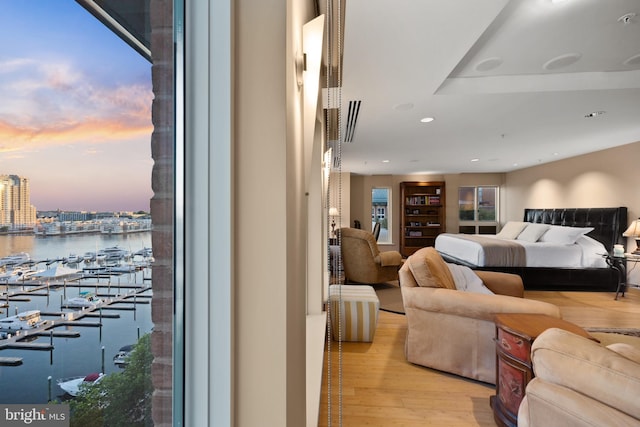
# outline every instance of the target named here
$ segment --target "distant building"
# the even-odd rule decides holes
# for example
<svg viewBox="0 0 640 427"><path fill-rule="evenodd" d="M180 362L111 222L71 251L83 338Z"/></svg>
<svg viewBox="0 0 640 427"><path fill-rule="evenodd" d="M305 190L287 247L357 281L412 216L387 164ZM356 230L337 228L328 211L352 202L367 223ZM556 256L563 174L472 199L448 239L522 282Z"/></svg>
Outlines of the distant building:
<svg viewBox="0 0 640 427"><path fill-rule="evenodd" d="M0 175L0 225L5 226L32 226L36 221L36 208L30 203L30 193L29 180L26 178L22 178L16 175Z"/></svg>

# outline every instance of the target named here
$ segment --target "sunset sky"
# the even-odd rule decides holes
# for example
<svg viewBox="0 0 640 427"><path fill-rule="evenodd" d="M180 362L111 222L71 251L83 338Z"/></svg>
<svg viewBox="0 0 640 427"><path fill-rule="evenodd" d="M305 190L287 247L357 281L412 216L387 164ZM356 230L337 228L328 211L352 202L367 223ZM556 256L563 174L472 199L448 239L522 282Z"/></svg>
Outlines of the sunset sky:
<svg viewBox="0 0 640 427"><path fill-rule="evenodd" d="M150 148L152 91L151 84L151 64L119 38L73 0L0 0L2 11L0 15L0 166L0 174L13 174L30 179L31 203L39 210L150 210L152 161Z"/></svg>

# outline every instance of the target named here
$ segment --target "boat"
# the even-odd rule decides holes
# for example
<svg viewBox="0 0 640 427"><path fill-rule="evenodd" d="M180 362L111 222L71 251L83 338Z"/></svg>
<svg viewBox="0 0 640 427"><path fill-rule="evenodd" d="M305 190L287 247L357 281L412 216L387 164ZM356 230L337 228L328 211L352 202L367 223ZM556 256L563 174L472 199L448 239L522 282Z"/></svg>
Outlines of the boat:
<svg viewBox="0 0 640 427"><path fill-rule="evenodd" d="M120 348L120 349L113 358L114 364L119 367L124 367L129 363L128 358L130 354L134 349L134 345L126 345Z"/></svg>
<svg viewBox="0 0 640 427"><path fill-rule="evenodd" d="M96 260L96 254L97 253L93 252L88 251L90 252L85 252L83 255L83 259L87 264Z"/></svg>
<svg viewBox="0 0 640 427"><path fill-rule="evenodd" d="M80 376L58 379L57 382L58 386L68 394L74 397L78 395L83 384L91 386L97 384L104 378L105 374L94 372L96 373L91 373L85 376Z"/></svg>
<svg viewBox="0 0 640 427"><path fill-rule="evenodd" d="M46 322L40 318L40 310L30 310L28 311L22 312L15 315L4 318L0 318L0 331L9 332L21 330L27 330L36 328Z"/></svg>
<svg viewBox="0 0 640 427"><path fill-rule="evenodd" d="M29 254L25 252L18 253L12 254L11 255L0 258L0 266L9 265L16 265L25 263L31 261L31 258Z"/></svg>
<svg viewBox="0 0 640 427"><path fill-rule="evenodd" d="M104 301L98 297L94 294L90 292L84 291L86 292L80 292L78 296L67 299L63 304L63 306L68 307L75 307L80 308L97 306Z"/></svg>
<svg viewBox="0 0 640 427"><path fill-rule="evenodd" d="M76 254L72 253L71 253L67 259L67 263L70 264L76 264L83 260L84 259Z"/></svg>
<svg viewBox="0 0 640 427"><path fill-rule="evenodd" d="M130 252L124 249L117 246L105 248L99 251L97 255L104 255L107 261L113 261L120 260L126 257L130 256Z"/></svg>
<svg viewBox="0 0 640 427"><path fill-rule="evenodd" d="M38 274L42 271L37 271L24 267L17 267L11 271L11 274L7 277L5 273L0 279L1 283L23 283L32 279Z"/></svg>

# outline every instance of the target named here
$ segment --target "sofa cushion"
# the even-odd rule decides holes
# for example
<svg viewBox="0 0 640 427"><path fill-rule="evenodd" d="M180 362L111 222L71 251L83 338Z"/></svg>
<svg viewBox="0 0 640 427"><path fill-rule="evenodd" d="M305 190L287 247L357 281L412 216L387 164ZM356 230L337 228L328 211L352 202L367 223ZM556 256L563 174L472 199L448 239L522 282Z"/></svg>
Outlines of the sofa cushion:
<svg viewBox="0 0 640 427"><path fill-rule="evenodd" d="M427 247L419 250L409 257L409 267L415 279L419 286L428 287L436 287L456 290L456 286L453 278L446 263L437 251L432 247Z"/></svg>
<svg viewBox="0 0 640 427"><path fill-rule="evenodd" d="M629 344L625 343L615 343L607 346L606 347L611 350L619 354L624 357L633 361L640 364L640 349L637 348Z"/></svg>

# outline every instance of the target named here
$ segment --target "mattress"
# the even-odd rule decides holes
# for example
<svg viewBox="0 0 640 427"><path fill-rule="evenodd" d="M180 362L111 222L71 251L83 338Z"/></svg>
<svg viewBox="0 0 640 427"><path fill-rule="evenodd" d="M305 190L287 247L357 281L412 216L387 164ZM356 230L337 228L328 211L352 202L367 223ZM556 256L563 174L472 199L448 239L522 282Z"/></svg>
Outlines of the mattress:
<svg viewBox="0 0 640 427"><path fill-rule="evenodd" d="M529 242L521 240L511 240L523 246L525 251L525 264L520 267L578 268L608 268L603 255L607 252L603 245L586 237L573 244L562 244L546 242ZM478 267L490 267L498 265L486 265L484 249L480 243L458 237L454 234L444 233L436 237L435 248L440 253ZM497 238L493 235L482 235L484 237Z"/></svg>

